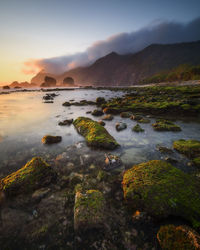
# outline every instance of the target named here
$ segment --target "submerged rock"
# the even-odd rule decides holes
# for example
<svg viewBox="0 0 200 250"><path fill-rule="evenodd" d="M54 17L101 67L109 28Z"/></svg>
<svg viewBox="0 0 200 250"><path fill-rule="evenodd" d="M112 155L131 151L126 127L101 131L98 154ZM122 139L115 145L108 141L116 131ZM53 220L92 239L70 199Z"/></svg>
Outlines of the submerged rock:
<svg viewBox="0 0 200 250"><path fill-rule="evenodd" d="M123 130L127 128L127 124L122 122L116 123L116 127L115 125L117 131L119 131Z"/></svg>
<svg viewBox="0 0 200 250"><path fill-rule="evenodd" d="M170 121L166 120L157 120L156 123L152 124L152 125L154 129L154 130L159 131L181 131L181 128L177 125Z"/></svg>
<svg viewBox="0 0 200 250"><path fill-rule="evenodd" d="M105 122L101 120L98 121L98 122L101 126L105 126Z"/></svg>
<svg viewBox="0 0 200 250"><path fill-rule="evenodd" d="M172 154L173 152L173 150L164 146L157 145L156 147L157 149L158 150L162 153L167 153Z"/></svg>
<svg viewBox="0 0 200 250"><path fill-rule="evenodd" d="M179 152L186 155L187 156L192 158L193 157L198 157L200 154L200 141L194 140L189 140L179 139L181 140L174 141L173 144L174 149L175 149Z"/></svg>
<svg viewBox="0 0 200 250"><path fill-rule="evenodd" d="M65 102L61 105L64 106L71 106L71 103L69 102Z"/></svg>
<svg viewBox="0 0 200 250"><path fill-rule="evenodd" d="M106 101L104 97L97 97L96 100L97 105L100 105L106 103Z"/></svg>
<svg viewBox="0 0 200 250"><path fill-rule="evenodd" d="M61 136L55 136L49 135L45 135L42 139L42 143L45 144L50 144L57 143L61 142L62 138Z"/></svg>
<svg viewBox="0 0 200 250"><path fill-rule="evenodd" d="M108 171L122 166L122 162L119 156L110 154L106 154L105 157L105 165L104 169Z"/></svg>
<svg viewBox="0 0 200 250"><path fill-rule="evenodd" d="M103 114L104 113L100 110L96 110L98 109L94 110L91 114L94 116L102 116Z"/></svg>
<svg viewBox="0 0 200 250"><path fill-rule="evenodd" d="M67 119L63 121L58 123L59 126L71 125L73 123L73 119Z"/></svg>
<svg viewBox="0 0 200 250"><path fill-rule="evenodd" d="M144 128L143 130L139 124L138 124L136 125L131 129L134 131L138 133L139 132L144 132Z"/></svg>
<svg viewBox="0 0 200 250"><path fill-rule="evenodd" d="M182 225L181 226L169 225L164 225L166 226L161 226L157 234L157 238L162 249L167 250L171 249L176 250L180 250L178 249L185 250L191 250L200 249L200 235L192 229L190 227Z"/></svg>
<svg viewBox="0 0 200 250"><path fill-rule="evenodd" d="M78 117L73 123L78 132L85 137L86 140L88 145L96 147L104 148L109 149L113 149L117 147L119 145L114 138L110 135L106 129L97 122L92 120L92 119L85 117Z"/></svg>
<svg viewBox="0 0 200 250"><path fill-rule="evenodd" d="M53 180L55 179L56 175L52 168L41 158L39 157L35 157L30 161L23 167L17 171L0 180L0 191L4 192L6 196L11 197L9 196L14 196L18 194L23 194L32 192L37 189L43 187L48 184Z"/></svg>
<svg viewBox="0 0 200 250"><path fill-rule="evenodd" d="M88 229L97 228L101 227L104 223L105 217L105 200L103 195L100 191L96 190L89 190L84 193L78 192L77 191L75 199L74 216L74 229L77 231L87 231Z"/></svg>
<svg viewBox="0 0 200 250"><path fill-rule="evenodd" d="M196 178L189 175L174 167L170 164L164 161L154 160L137 165L126 171L123 177L123 185L124 197L133 209L146 212L155 217L164 218L170 215L179 216L184 218L192 223L195 228L200 226L199 218L200 220L200 196L199 191L200 185Z"/></svg>
<svg viewBox="0 0 200 250"><path fill-rule="evenodd" d="M124 112L120 113L120 116L123 118L129 118L133 115L132 114L131 112Z"/></svg>
<svg viewBox="0 0 200 250"><path fill-rule="evenodd" d="M109 121L113 120L114 117L110 114L106 115L102 118L102 120L106 120Z"/></svg>

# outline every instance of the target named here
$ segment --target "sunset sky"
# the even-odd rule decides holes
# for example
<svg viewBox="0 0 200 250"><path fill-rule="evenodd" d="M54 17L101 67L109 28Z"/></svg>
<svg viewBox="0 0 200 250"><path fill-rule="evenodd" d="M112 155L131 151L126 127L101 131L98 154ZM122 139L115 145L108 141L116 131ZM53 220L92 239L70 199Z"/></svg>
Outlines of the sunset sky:
<svg viewBox="0 0 200 250"><path fill-rule="evenodd" d="M23 64L31 59L35 59L56 57L85 51L90 46L97 41L106 39L111 36L124 32L132 32L157 22L163 21L188 22L200 16L200 0L100 0L4 0L0 0L0 66L0 85L9 83L15 80L20 81L30 80L34 76L35 72L31 74L27 74L23 70Z"/></svg>

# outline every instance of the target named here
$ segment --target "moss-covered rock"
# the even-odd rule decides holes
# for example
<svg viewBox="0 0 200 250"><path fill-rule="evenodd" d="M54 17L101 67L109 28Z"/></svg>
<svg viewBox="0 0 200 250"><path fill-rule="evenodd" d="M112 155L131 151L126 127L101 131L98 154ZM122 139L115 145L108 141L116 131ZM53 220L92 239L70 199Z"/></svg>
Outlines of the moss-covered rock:
<svg viewBox="0 0 200 250"><path fill-rule="evenodd" d="M143 119L139 119L138 122L141 123L150 123L150 120L146 118L141 118Z"/></svg>
<svg viewBox="0 0 200 250"><path fill-rule="evenodd" d="M146 212L153 216L160 218L169 216L170 215L180 216L190 221L195 228L200 226L199 218L200 220L200 196L199 191L200 185L198 181L193 177L172 166L172 165L164 161L154 160L137 165L126 171L123 177L123 189L125 198L133 209Z"/></svg>
<svg viewBox="0 0 200 250"><path fill-rule="evenodd" d="M117 147L119 145L114 138L110 135L106 129L97 122L92 120L92 119L85 117L78 117L73 123L78 132L85 137L86 140L88 145L100 148L113 149Z"/></svg>
<svg viewBox="0 0 200 250"><path fill-rule="evenodd" d="M129 118L133 115L132 114L131 112L124 112L120 113L120 116L123 118Z"/></svg>
<svg viewBox="0 0 200 250"><path fill-rule="evenodd" d="M56 175L52 168L44 161L39 157L35 157L30 161L23 167L17 171L0 180L0 191L3 191L6 195L7 196L14 196L18 194L22 194L31 192L50 183L51 181L55 179Z"/></svg>
<svg viewBox="0 0 200 250"><path fill-rule="evenodd" d="M193 163L196 167L200 167L200 157L197 157L193 159Z"/></svg>
<svg viewBox="0 0 200 250"><path fill-rule="evenodd" d="M164 225L166 226L161 226L157 234L157 238L159 242L162 249L165 250L195 250L200 249L200 236L192 229L186 226Z"/></svg>
<svg viewBox="0 0 200 250"><path fill-rule="evenodd" d="M152 125L154 129L154 130L159 131L181 131L181 128L177 125L170 121L166 120L157 120L156 123L152 124Z"/></svg>
<svg viewBox="0 0 200 250"><path fill-rule="evenodd" d="M140 132L144 132L144 128L143 130L139 124L135 125L132 129L132 131L137 132L137 133Z"/></svg>
<svg viewBox="0 0 200 250"><path fill-rule="evenodd" d="M181 140L174 141L173 144L174 149L175 149L179 152L188 156L189 157L195 157L199 155L200 155L200 141L194 140L189 140L179 139Z"/></svg>
<svg viewBox="0 0 200 250"><path fill-rule="evenodd" d="M94 228L98 228L102 226L104 222L105 217L104 212L105 214L105 200L103 195L100 191L96 190L89 190L84 193L78 192L77 191L75 199L74 216L74 229L77 231L84 231L88 229Z"/></svg>
<svg viewBox="0 0 200 250"><path fill-rule="evenodd" d="M55 136L49 135L45 135L42 139L42 143L45 144L50 144L57 143L61 142L62 138L61 136Z"/></svg>
<svg viewBox="0 0 200 250"><path fill-rule="evenodd" d="M100 105L106 103L106 101L104 97L97 97L96 100L97 105Z"/></svg>

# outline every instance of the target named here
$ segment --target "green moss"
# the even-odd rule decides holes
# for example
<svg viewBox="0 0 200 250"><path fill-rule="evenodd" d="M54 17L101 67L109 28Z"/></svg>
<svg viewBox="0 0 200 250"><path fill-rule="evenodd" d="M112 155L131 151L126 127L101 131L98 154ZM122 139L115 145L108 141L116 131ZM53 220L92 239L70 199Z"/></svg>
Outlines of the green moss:
<svg viewBox="0 0 200 250"><path fill-rule="evenodd" d="M200 237L195 231L190 228L186 226L185 226L184 226L164 225L166 226L161 226L157 234L157 238L159 242L162 249L165 250L191 250L200 249Z"/></svg>
<svg viewBox="0 0 200 250"><path fill-rule="evenodd" d="M126 171L123 177L123 190L125 199L130 202L130 205L134 210L145 211L153 216L160 218L169 216L170 215L180 216L190 221L194 227L200 227L199 217L200 219L200 198L199 191L200 185L198 181L193 177L172 166L172 165L166 162L157 160L147 162L137 165Z"/></svg>
<svg viewBox="0 0 200 250"><path fill-rule="evenodd" d="M42 143L45 144L50 144L57 143L61 142L62 138L61 136L55 136L49 135L45 135L42 139Z"/></svg>
<svg viewBox="0 0 200 250"><path fill-rule="evenodd" d="M0 180L0 192L1 190L8 196L13 196L22 193L26 193L31 192L40 187L44 186L50 182L51 180L55 178L55 173L51 167L39 157L35 157L30 161L23 167L17 171Z"/></svg>
<svg viewBox="0 0 200 250"><path fill-rule="evenodd" d="M193 162L195 166L200 167L200 157L197 157L193 159Z"/></svg>
<svg viewBox="0 0 200 250"><path fill-rule="evenodd" d="M175 149L179 152L188 156L189 157L194 157L199 155L200 153L200 141L194 140L185 140L181 139L181 140L174 141L173 144L174 149Z"/></svg>
<svg viewBox="0 0 200 250"><path fill-rule="evenodd" d="M75 127L80 134L84 136L88 144L88 145L96 147L104 148L109 149L113 149L117 147L119 145L113 137L108 133L106 129L97 122L92 120L92 119L84 117L78 117L73 123Z"/></svg>
<svg viewBox="0 0 200 250"><path fill-rule="evenodd" d="M144 128L143 130L139 124L135 125L132 129L133 131L138 132L144 132Z"/></svg>
<svg viewBox="0 0 200 250"><path fill-rule="evenodd" d="M170 121L166 120L157 120L156 123L152 124L152 125L154 129L154 130L159 131L181 131L181 128L177 125Z"/></svg>
<svg viewBox="0 0 200 250"><path fill-rule="evenodd" d="M96 190L89 190L84 193L85 194L78 192L76 194L74 212L74 224L75 230L80 229L86 230L88 228L95 227L99 227L103 222L105 206L105 200L102 193L100 191Z"/></svg>

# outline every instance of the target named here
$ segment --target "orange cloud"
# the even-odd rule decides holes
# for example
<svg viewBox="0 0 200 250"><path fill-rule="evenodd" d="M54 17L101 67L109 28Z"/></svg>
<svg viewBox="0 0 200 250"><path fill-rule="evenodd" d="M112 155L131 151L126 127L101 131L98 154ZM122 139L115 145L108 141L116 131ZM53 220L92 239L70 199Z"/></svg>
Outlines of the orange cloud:
<svg viewBox="0 0 200 250"><path fill-rule="evenodd" d="M40 71L42 70L42 65L39 64L39 60L31 59L29 59L29 60L23 63L22 72L26 75L36 74Z"/></svg>

